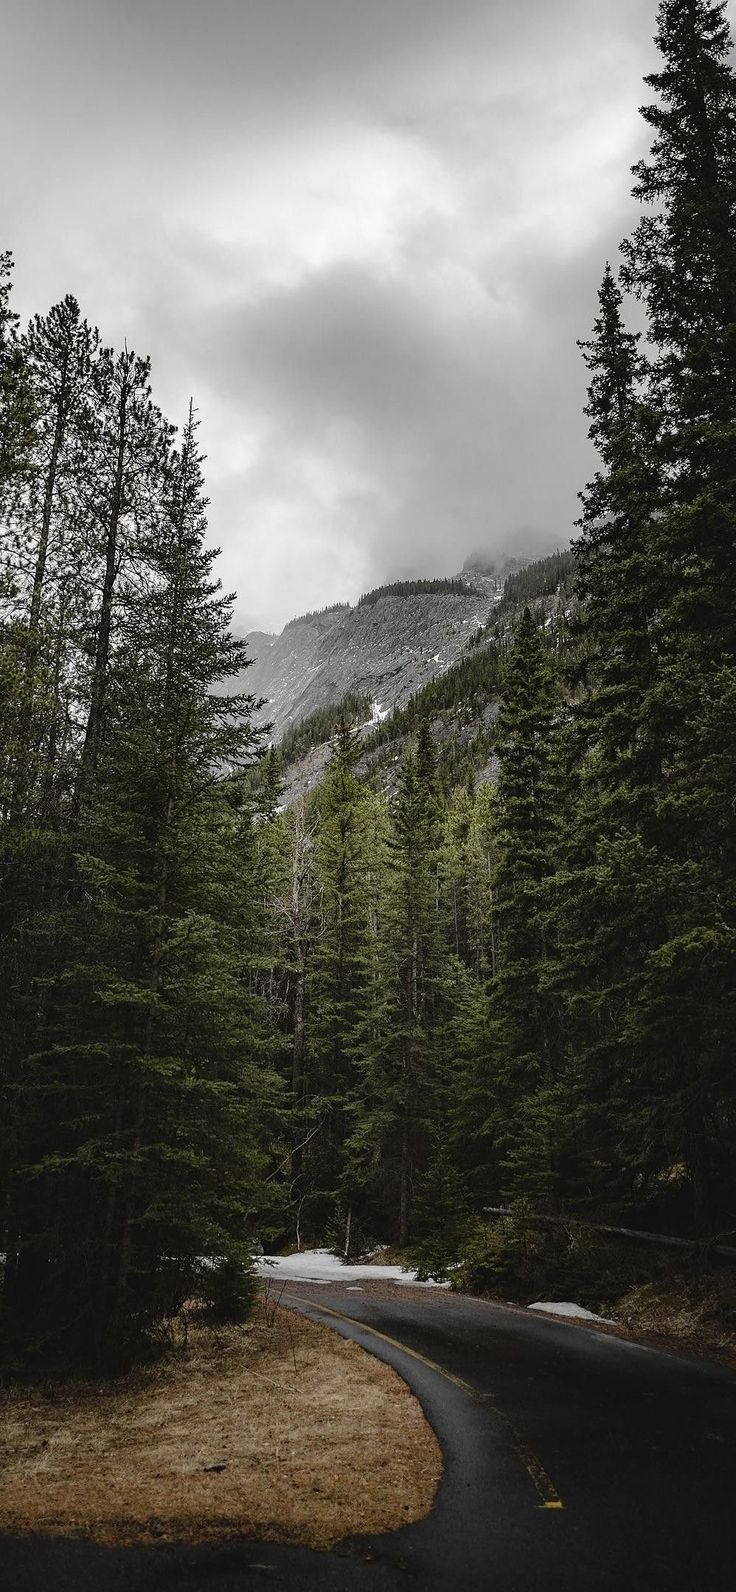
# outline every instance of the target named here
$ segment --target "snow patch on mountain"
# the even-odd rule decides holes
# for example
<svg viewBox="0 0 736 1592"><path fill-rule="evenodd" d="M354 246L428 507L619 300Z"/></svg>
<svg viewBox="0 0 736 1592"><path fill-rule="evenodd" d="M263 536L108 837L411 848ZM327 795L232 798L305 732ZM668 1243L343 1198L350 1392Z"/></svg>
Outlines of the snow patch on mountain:
<svg viewBox="0 0 736 1592"><path fill-rule="evenodd" d="M273 723L273 738L277 742L289 725L300 721L316 709L342 701L349 694L365 696L372 702L372 723L378 723L440 673L444 673L467 648L469 631L487 622L501 595L500 583L484 572L475 576L470 568L463 573L468 589L395 595L389 590L368 605L342 606L292 619L278 637L255 631L246 638L253 662L242 679L243 687L266 702L256 717L258 723Z"/></svg>

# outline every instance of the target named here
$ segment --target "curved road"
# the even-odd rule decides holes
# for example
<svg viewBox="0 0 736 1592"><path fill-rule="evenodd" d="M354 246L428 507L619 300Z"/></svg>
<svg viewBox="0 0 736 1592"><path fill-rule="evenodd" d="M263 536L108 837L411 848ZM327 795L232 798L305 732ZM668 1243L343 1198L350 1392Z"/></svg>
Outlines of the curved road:
<svg viewBox="0 0 736 1592"><path fill-rule="evenodd" d="M598 1331L434 1290L313 1285L289 1281L282 1301L347 1335L395 1367L415 1390L442 1444L446 1466L435 1509L427 1520L383 1537L356 1539L329 1555L253 1543L215 1548L106 1549L79 1542L0 1542L0 1592L240 1592L272 1586L293 1592L390 1592L413 1587L418 1592L609 1592L731 1592L736 1583L736 1375L725 1369L649 1348Z"/></svg>

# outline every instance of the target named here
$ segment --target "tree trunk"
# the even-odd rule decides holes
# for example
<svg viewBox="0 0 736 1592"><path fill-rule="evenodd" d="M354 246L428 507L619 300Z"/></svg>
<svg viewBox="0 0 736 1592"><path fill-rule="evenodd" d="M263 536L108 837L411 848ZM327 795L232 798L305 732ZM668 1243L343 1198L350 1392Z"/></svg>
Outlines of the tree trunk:
<svg viewBox="0 0 736 1592"><path fill-rule="evenodd" d="M297 967L294 1004L294 1026L292 1060L292 1097L294 1105L299 1113L304 1103L305 1060L306 1048L305 1017L305 989L306 967L303 947L299 941L297 947ZM292 1182L300 1177L303 1165L303 1145L301 1141L293 1150L291 1161L291 1174ZM299 1118L296 1125L297 1136L301 1139L302 1124Z"/></svg>
<svg viewBox="0 0 736 1592"><path fill-rule="evenodd" d="M123 501L125 448L127 439L127 411L130 392L130 355L121 384L118 411L118 441L115 472L106 539L106 556L89 712L81 758L80 775L80 795L94 770L99 742L106 693L112 628L112 610L116 572L118 537Z"/></svg>
<svg viewBox="0 0 736 1592"><path fill-rule="evenodd" d="M132 1255L132 1223L138 1174L136 1162L141 1149L144 1112L146 1063L151 1059L153 1052L154 1022L153 1004L147 1013L141 1059L141 1063L134 1100L134 1118L129 1171L119 1195L120 1227L118 1242L118 1262L112 1302L108 1339L114 1358L122 1346L122 1327L125 1316ZM152 961L149 987L153 996L157 992L160 980L160 961L163 938L163 921L167 901L168 879L168 862L164 844L162 848L158 900L159 923L152 951ZM164 843L173 812L173 797L169 796L163 837Z"/></svg>
<svg viewBox="0 0 736 1592"><path fill-rule="evenodd" d="M53 505L59 461L68 419L69 395L69 353L67 353L62 366L61 385L57 401L53 443L45 479L40 536L36 557L29 621L32 660L37 650L42 597L48 553Z"/></svg>
<svg viewBox="0 0 736 1592"><path fill-rule="evenodd" d="M703 1232L707 1230L711 1222L712 1214L712 1206L709 1174L703 1132L698 1126L690 1130L686 1142L685 1153L693 1194L693 1218L697 1230Z"/></svg>
<svg viewBox="0 0 736 1592"><path fill-rule="evenodd" d="M410 1176L411 1172L409 1136L409 1126L405 1117L402 1129L400 1176L399 1216L398 1241L400 1248L405 1248L408 1243L409 1237L410 1203Z"/></svg>

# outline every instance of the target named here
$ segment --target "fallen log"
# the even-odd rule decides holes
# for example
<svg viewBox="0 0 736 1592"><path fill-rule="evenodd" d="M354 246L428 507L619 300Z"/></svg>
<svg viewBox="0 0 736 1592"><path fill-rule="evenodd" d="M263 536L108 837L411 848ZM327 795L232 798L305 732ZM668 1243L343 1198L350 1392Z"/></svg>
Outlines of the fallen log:
<svg viewBox="0 0 736 1592"><path fill-rule="evenodd" d="M707 1239L687 1239L671 1235L658 1234L642 1230L585 1221L575 1217L552 1216L539 1213L525 1213L524 1220L533 1223L567 1228L574 1227L630 1241L675 1248L725 1259L736 1263L736 1248L719 1244ZM514 1213L507 1207L492 1207L483 1207L483 1214L509 1217Z"/></svg>

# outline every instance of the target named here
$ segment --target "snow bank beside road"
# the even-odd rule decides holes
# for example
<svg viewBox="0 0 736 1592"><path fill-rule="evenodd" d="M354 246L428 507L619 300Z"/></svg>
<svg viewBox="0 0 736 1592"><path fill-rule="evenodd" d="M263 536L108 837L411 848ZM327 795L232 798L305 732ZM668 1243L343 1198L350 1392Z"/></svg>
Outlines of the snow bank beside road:
<svg viewBox="0 0 736 1592"><path fill-rule="evenodd" d="M572 1302L537 1302L529 1305L528 1309L564 1317L589 1321L606 1324L615 1324L611 1318L606 1318L596 1314Z"/></svg>
<svg viewBox="0 0 736 1592"><path fill-rule="evenodd" d="M389 1281L402 1285L423 1288L448 1287L448 1283L422 1282L418 1280L416 1272L393 1265L345 1263L326 1248L279 1257L258 1257L255 1270L263 1278L277 1278L284 1281L296 1280L326 1284L340 1282L344 1283Z"/></svg>

